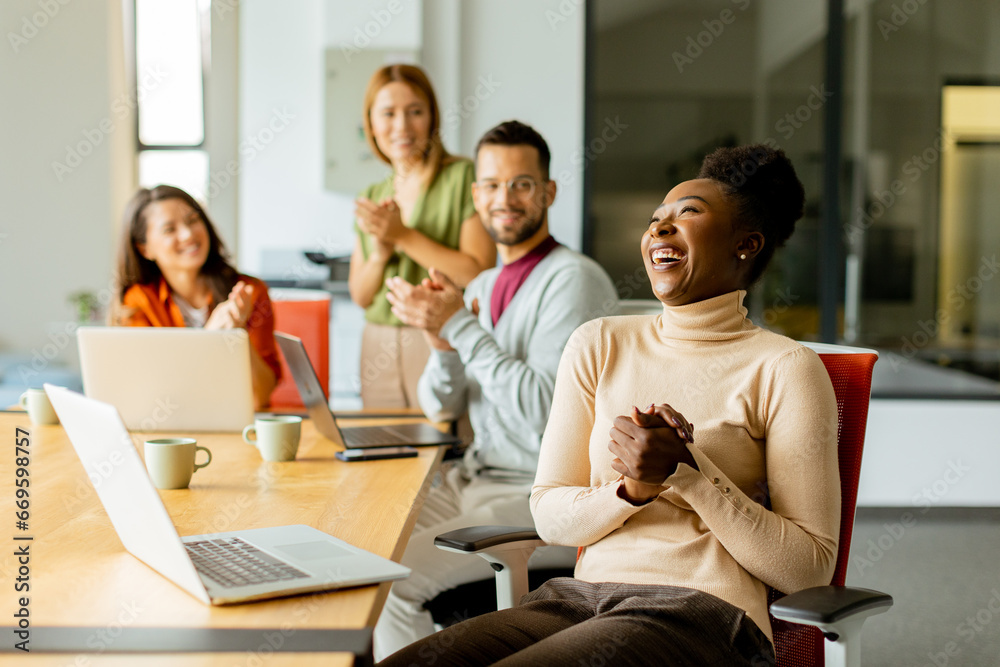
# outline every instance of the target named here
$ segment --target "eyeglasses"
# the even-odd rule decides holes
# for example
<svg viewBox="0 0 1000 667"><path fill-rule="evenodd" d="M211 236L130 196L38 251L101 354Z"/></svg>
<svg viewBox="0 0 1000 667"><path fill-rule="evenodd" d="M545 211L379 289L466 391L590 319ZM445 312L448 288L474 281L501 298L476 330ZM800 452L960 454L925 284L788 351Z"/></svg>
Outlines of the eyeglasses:
<svg viewBox="0 0 1000 667"><path fill-rule="evenodd" d="M519 197L531 197L534 193L538 183L532 177L516 177L504 183L493 179L489 179L477 181L475 183L480 192L488 196L492 196L497 194L502 186L506 187L507 191Z"/></svg>

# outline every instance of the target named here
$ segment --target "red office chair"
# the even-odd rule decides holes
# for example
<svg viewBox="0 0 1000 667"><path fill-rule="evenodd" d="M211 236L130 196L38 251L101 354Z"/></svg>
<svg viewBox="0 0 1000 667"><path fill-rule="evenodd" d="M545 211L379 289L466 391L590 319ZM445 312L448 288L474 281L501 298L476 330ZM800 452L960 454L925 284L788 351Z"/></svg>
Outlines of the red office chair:
<svg viewBox="0 0 1000 667"><path fill-rule="evenodd" d="M788 596L773 590L769 599L777 665L781 667L813 667L818 665L852 667L860 666L860 631L866 617L886 611L892 604L892 597L881 592L844 587L854 520L863 446L869 405L872 371L878 355L874 350L832 345L804 343L819 354L831 378L838 403L838 444L842 510L838 556L831 585L807 589ZM513 606L528 590L527 561L534 549L544 544L533 528L515 528L499 526L480 526L453 531L439 536L434 541L440 548L465 553L476 553L490 562L496 572L497 602L500 609Z"/></svg>
<svg viewBox="0 0 1000 667"><path fill-rule="evenodd" d="M276 331L284 332L302 339L325 395L329 396L329 340L330 294L316 290L272 289L270 293L274 315ZM271 397L271 407L303 407L302 401L287 363L279 349L282 376Z"/></svg>

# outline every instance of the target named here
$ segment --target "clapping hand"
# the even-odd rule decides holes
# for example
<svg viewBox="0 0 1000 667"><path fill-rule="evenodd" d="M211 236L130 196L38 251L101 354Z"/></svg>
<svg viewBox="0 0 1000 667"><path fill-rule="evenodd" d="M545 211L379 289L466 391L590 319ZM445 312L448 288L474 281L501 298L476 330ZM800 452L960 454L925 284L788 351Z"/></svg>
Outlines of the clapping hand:
<svg viewBox="0 0 1000 667"><path fill-rule="evenodd" d="M254 287L240 280L232 289L227 300L217 305L206 322L204 329L226 329L245 328L253 306L252 296Z"/></svg>
<svg viewBox="0 0 1000 667"><path fill-rule="evenodd" d="M429 271L431 277L423 281L418 285L413 285L398 277L389 278L386 283L389 289L387 298L391 305L393 314L406 324L423 330L437 337L442 326L457 312L464 306L461 290L445 275L432 267Z"/></svg>
<svg viewBox="0 0 1000 667"><path fill-rule="evenodd" d="M361 229L370 236L373 242L373 254L380 257L386 258L391 255L401 237L406 233L408 228L403 224L399 207L394 200L388 199L378 204L364 197L359 197L356 202L355 214Z"/></svg>
<svg viewBox="0 0 1000 667"><path fill-rule="evenodd" d="M644 411L634 407L629 415L617 417L610 432L609 450L614 457L611 465L614 470L625 476L625 492L629 499L635 502L643 502L654 497L663 491L662 483L676 470L677 464L683 462L696 467L694 460L685 444L694 441L694 427L682 415L667 404L650 405Z"/></svg>

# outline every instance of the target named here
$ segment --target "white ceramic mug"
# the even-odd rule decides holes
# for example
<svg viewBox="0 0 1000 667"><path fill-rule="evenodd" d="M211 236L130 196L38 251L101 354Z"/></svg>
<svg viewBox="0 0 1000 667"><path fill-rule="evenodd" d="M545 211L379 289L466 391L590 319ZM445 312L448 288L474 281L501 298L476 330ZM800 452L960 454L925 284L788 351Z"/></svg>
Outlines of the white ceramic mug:
<svg viewBox="0 0 1000 667"><path fill-rule="evenodd" d="M27 411L30 421L36 425L45 425L58 424L59 420L48 397L43 389L28 388L20 397L19 402L20 406Z"/></svg>
<svg viewBox="0 0 1000 667"><path fill-rule="evenodd" d="M256 417L254 424L246 426L243 431L243 439L249 444L256 446L259 450L263 459L269 461L291 461L295 459L299 444L301 432L301 418L297 416L285 415L272 415ZM254 437L250 437L251 432Z"/></svg>
<svg viewBox="0 0 1000 667"><path fill-rule="evenodd" d="M155 486L160 489L182 489L188 487L192 476L195 471L208 465L212 459L210 450L196 444L196 440L191 438L162 438L145 441L144 451L146 467ZM208 456L207 460L200 464L196 463L197 450L205 451Z"/></svg>

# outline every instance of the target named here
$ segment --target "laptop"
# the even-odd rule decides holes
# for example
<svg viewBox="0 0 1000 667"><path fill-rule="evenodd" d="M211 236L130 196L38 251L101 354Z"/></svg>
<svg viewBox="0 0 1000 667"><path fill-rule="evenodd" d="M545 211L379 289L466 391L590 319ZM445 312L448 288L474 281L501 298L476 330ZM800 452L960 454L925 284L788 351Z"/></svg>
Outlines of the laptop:
<svg viewBox="0 0 1000 667"><path fill-rule="evenodd" d="M442 432L427 423L343 428L339 427L301 339L284 333L276 332L275 337L289 367L303 402L318 431L326 438L346 448L367 448L406 445L415 446L448 445L460 443L460 438Z"/></svg>
<svg viewBox="0 0 1000 667"><path fill-rule="evenodd" d="M61 387L45 384L45 390L107 513L116 532L128 552L205 604L223 605L317 591L372 584L407 577L411 570L306 525L292 525L180 537L176 530L115 407Z"/></svg>
<svg viewBox="0 0 1000 667"><path fill-rule="evenodd" d="M236 329L222 331L174 327L80 327L77 332L84 392L89 397L116 406L128 429L143 431L168 431L231 432L240 431L254 420L249 340L246 330Z"/></svg>

